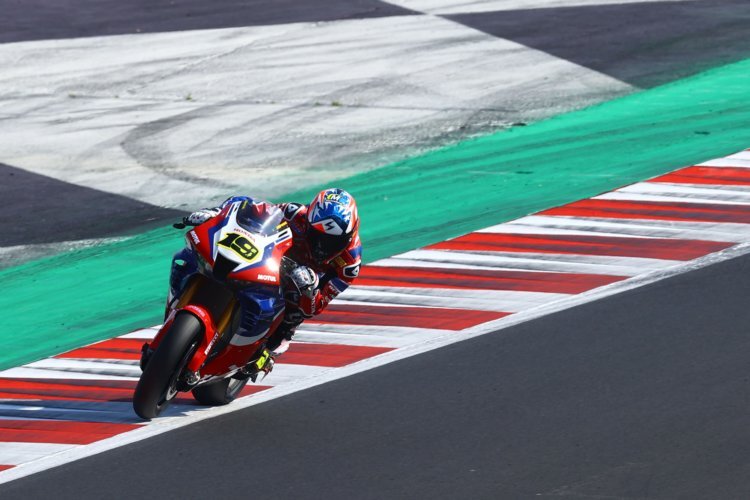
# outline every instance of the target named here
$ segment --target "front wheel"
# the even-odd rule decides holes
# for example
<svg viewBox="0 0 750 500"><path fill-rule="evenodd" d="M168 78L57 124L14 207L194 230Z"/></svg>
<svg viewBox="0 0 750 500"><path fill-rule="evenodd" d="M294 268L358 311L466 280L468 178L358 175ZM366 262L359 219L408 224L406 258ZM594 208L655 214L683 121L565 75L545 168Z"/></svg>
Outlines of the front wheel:
<svg viewBox="0 0 750 500"><path fill-rule="evenodd" d="M180 376L197 348L203 328L202 324L196 317L189 313L178 313L171 327L150 357L136 387L133 399L133 406L136 413L144 419L150 419L159 415L171 402L176 395Z"/></svg>
<svg viewBox="0 0 750 500"><path fill-rule="evenodd" d="M214 382L196 387L192 392L195 399L200 403L204 405L225 405L233 401L239 394L248 382L248 379L241 380L235 379L230 377Z"/></svg>

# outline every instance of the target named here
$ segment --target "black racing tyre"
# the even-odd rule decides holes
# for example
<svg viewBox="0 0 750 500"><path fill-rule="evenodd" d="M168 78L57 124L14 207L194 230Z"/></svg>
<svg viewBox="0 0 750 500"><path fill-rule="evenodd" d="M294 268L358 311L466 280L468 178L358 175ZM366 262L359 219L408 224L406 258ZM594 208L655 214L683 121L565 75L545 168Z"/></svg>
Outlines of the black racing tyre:
<svg viewBox="0 0 750 500"><path fill-rule="evenodd" d="M242 380L231 378L226 378L217 381L196 387L192 392L194 398L200 403L204 405L225 405L233 401L245 386L249 379Z"/></svg>
<svg viewBox="0 0 750 500"><path fill-rule="evenodd" d="M136 387L133 399L133 407L136 413L141 417L148 420L157 416L166 408L177 393L176 387L181 373L189 361L198 345L203 328L202 323L192 314L185 312L180 312L176 317L171 327L149 359Z"/></svg>

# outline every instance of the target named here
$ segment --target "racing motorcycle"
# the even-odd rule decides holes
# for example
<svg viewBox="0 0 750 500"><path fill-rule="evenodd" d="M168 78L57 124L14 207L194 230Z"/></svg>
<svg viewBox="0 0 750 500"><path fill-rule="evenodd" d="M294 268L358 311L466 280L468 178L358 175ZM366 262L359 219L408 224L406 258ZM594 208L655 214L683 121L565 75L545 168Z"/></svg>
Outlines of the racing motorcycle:
<svg viewBox="0 0 750 500"><path fill-rule="evenodd" d="M186 247L173 258L165 322L153 340L143 345L141 360L142 374L134 392L133 405L135 412L144 419L151 419L163 412L178 393L190 391L199 403L207 405L224 405L234 400L250 379L272 368L273 359L263 347L266 340L281 323L285 306L281 282L288 268L297 264L283 256L292 244L292 232L284 220L282 211L270 203L245 200L228 203L217 216L189 230L185 235ZM175 224L175 228L184 229L185 224Z"/></svg>

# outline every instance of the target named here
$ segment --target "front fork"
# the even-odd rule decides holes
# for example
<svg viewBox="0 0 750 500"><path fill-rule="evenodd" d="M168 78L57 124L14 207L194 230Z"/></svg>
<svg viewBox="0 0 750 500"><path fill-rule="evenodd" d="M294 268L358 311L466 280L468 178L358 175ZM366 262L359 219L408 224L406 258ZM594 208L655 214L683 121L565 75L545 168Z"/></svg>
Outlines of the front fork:
<svg viewBox="0 0 750 500"><path fill-rule="evenodd" d="M197 264L193 251L188 248L184 248L173 255L169 279L169 292L165 306L164 323L154 339L150 342L144 343L141 348L140 367L143 371L154 351L164 334L170 327L176 311L187 303L194 296L198 281L194 279L192 283L188 282L190 276L197 272ZM175 299L176 295L180 295L180 300Z"/></svg>
<svg viewBox="0 0 750 500"><path fill-rule="evenodd" d="M197 277L190 284L173 307L169 307L165 322L153 340L149 343L144 343L141 349L140 368L144 370L149 359L171 327L175 317L181 311L191 314L200 320L203 326L203 334L195 353L186 367L188 383L192 382L193 386L200 378L199 371L205 362L211 350L221 335L229 325L236 305L236 299L229 300L215 325L210 313L203 306L190 303L200 285L201 278Z"/></svg>

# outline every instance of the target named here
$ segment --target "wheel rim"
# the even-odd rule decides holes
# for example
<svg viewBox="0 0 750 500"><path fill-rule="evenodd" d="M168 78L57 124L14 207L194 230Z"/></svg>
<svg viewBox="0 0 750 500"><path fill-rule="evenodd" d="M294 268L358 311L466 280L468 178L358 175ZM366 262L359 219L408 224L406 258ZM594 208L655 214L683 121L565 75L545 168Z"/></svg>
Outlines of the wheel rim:
<svg viewBox="0 0 750 500"><path fill-rule="evenodd" d="M227 387L226 393L228 397L232 398L236 396L242 389L246 384L248 380L231 379Z"/></svg>

